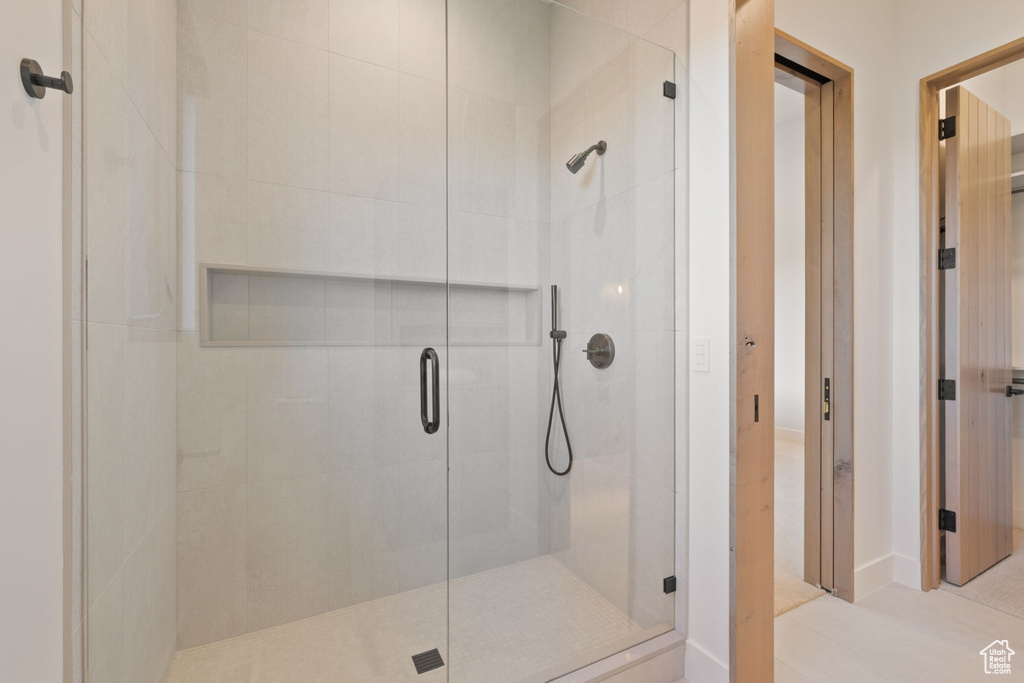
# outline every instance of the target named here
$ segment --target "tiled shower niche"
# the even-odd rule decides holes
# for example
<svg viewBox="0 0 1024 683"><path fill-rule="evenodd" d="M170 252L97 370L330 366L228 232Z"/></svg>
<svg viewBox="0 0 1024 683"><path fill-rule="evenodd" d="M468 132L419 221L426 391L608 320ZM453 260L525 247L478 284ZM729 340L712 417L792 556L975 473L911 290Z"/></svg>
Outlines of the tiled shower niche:
<svg viewBox="0 0 1024 683"><path fill-rule="evenodd" d="M540 298L537 286L466 282L279 269L219 264L200 264L200 330L202 346L420 346L446 343L457 345L536 345L540 343Z"/></svg>

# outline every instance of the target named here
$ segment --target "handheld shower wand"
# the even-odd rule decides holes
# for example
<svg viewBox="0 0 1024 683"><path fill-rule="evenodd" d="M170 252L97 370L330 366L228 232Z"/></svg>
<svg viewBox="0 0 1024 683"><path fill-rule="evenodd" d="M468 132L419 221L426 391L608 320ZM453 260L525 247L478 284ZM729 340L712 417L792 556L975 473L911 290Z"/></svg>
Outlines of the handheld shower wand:
<svg viewBox="0 0 1024 683"><path fill-rule="evenodd" d="M551 310L552 328L549 336L552 340L553 366L553 390L545 443L545 457L547 466L552 473L558 476L565 476L570 472L573 462L573 457L570 439L565 420L560 391L559 376L559 371L561 355L561 344L567 335L566 331L558 329L558 290L557 285L551 285ZM551 435L556 405L558 410L563 432L565 437L568 454L568 464L564 470L559 471L552 465L550 451Z"/></svg>

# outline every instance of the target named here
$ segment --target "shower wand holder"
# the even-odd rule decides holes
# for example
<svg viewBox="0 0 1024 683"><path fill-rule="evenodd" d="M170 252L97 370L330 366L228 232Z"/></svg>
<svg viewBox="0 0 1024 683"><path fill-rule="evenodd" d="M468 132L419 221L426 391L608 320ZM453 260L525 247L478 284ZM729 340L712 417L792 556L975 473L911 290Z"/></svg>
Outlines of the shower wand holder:
<svg viewBox="0 0 1024 683"><path fill-rule="evenodd" d="M615 350L614 343L609 335L602 333L598 333L593 335L588 343L587 348L582 351L587 354L587 358L592 365L598 369L605 369L611 365L615 356Z"/></svg>
<svg viewBox="0 0 1024 683"><path fill-rule="evenodd" d="M73 82L70 74L66 71L61 72L60 78L46 77L37 61L26 58L21 61L20 71L23 85L28 95L37 99L44 99L47 89L55 89L69 94L73 93Z"/></svg>

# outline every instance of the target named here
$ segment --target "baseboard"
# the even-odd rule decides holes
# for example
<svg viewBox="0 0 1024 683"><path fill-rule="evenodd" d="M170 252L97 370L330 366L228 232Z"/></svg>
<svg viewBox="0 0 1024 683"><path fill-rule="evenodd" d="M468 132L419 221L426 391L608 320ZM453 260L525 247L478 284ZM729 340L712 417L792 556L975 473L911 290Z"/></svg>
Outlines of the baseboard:
<svg viewBox="0 0 1024 683"><path fill-rule="evenodd" d="M894 581L906 586L919 590L921 589L921 564L919 560L898 553L894 553L895 562L894 571Z"/></svg>
<svg viewBox="0 0 1024 683"><path fill-rule="evenodd" d="M686 680L692 683L729 683L730 678L728 665L722 662L709 653L698 644L688 639L686 643L686 651L685 664Z"/></svg>
<svg viewBox="0 0 1024 683"><path fill-rule="evenodd" d="M1013 513L1013 524L1014 528L1019 529L1024 529L1024 508L1014 508Z"/></svg>
<svg viewBox="0 0 1024 683"><path fill-rule="evenodd" d="M804 443L804 432L780 427L775 427L775 438L800 443Z"/></svg>
<svg viewBox="0 0 1024 683"><path fill-rule="evenodd" d="M894 581L896 574L896 556L894 552L867 563L854 570L854 592L855 600L859 600Z"/></svg>

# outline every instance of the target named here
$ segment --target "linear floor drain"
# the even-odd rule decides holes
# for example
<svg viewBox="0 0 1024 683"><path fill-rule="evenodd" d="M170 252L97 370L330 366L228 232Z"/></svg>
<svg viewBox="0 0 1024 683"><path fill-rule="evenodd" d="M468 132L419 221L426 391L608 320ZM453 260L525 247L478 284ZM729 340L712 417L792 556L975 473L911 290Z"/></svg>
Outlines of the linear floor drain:
<svg viewBox="0 0 1024 683"><path fill-rule="evenodd" d="M412 656L412 659L418 674L421 674L443 667L444 663L438 650L439 649L435 649Z"/></svg>

